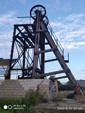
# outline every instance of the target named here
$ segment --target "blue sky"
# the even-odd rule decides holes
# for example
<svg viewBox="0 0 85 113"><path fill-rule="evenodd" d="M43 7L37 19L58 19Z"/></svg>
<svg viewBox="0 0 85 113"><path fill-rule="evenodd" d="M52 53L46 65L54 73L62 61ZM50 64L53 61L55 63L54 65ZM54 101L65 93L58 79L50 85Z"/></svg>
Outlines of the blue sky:
<svg viewBox="0 0 85 113"><path fill-rule="evenodd" d="M50 24L59 40L65 50L65 54L67 54L68 51L70 56L70 61L68 65L70 68L76 79L85 79L85 0L0 0L0 58L9 58L10 54L10 49L12 37L13 29L13 25L16 24L24 23L28 23L30 21L27 19L19 19L15 17L22 16L29 16L29 12L31 8L35 5L39 4L43 5L46 9L48 18L49 18Z"/></svg>

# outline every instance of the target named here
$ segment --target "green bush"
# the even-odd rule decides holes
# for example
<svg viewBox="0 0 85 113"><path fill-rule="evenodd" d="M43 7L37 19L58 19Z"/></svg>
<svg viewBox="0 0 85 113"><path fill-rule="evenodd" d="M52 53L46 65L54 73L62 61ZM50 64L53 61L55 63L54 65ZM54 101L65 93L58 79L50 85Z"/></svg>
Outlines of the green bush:
<svg viewBox="0 0 85 113"><path fill-rule="evenodd" d="M42 102L47 102L47 100L48 99L44 98L44 94L39 94L39 92L35 91L36 92L32 91L28 96L28 103L32 106L38 104Z"/></svg>
<svg viewBox="0 0 85 113"><path fill-rule="evenodd" d="M32 91L31 90L30 94L28 94L27 98L15 99L3 99L5 100L1 99L0 102L0 113L35 113L35 112L32 108L32 106L36 105L42 102L47 102L47 100L48 99L44 98L44 94L42 95L38 93L40 92L34 91L36 92ZM16 105L26 105L26 108L22 109L14 109L8 110L10 109L4 110L3 107L5 105L13 105L11 106Z"/></svg>
<svg viewBox="0 0 85 113"><path fill-rule="evenodd" d="M76 93L75 91L74 93L72 93L68 94L66 98L74 99L73 98L75 97Z"/></svg>
<svg viewBox="0 0 85 113"><path fill-rule="evenodd" d="M69 81L68 80L67 84L63 84L59 81L57 81L58 83L58 87L59 91L70 91L74 89L74 88L71 82Z"/></svg>

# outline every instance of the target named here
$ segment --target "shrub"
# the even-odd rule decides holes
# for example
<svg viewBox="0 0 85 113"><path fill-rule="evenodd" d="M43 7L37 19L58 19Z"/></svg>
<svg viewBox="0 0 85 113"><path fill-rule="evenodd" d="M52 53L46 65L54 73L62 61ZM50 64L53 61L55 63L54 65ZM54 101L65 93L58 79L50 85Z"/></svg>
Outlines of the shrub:
<svg viewBox="0 0 85 113"><path fill-rule="evenodd" d="M15 99L8 99L0 100L0 113L10 113L8 112L13 113L34 113L36 112L32 109L32 105L33 106L42 102L47 102L47 100L48 99L44 98L44 94L42 95L38 93L40 92L34 91L36 92L32 91L28 94L28 97L27 98ZM10 109L4 110L3 107L5 105L26 105L26 108L22 109L24 110L18 109L19 110L15 109L8 110Z"/></svg>
<svg viewBox="0 0 85 113"><path fill-rule="evenodd" d="M45 99L43 94L39 94L39 92L35 91L36 92L32 91L28 96L28 100L27 98L29 105L31 105L32 106L38 104L42 102L47 102L48 100L46 98Z"/></svg>
<svg viewBox="0 0 85 113"><path fill-rule="evenodd" d="M66 98L68 98L73 99L76 93L75 92L73 93L68 94Z"/></svg>

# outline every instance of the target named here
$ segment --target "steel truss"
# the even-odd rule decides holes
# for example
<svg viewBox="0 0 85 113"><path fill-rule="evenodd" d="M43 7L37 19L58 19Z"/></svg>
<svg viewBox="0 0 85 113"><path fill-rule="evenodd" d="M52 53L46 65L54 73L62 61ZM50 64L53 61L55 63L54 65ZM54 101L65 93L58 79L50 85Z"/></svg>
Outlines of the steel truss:
<svg viewBox="0 0 85 113"><path fill-rule="evenodd" d="M65 60L64 57L64 50L59 43L57 37L56 39L52 33L52 29L49 30L48 25L49 21L47 17L46 16L46 11L44 7L40 5L35 5L30 11L30 15L33 20L33 24L20 24L14 25L14 29L12 45L11 50L10 60L9 69L8 75L4 78L9 79L10 79L12 71L20 71L20 77L18 73L18 78L20 79L39 78L43 78L47 76L56 74L65 73L66 75L67 76L58 77L55 79L67 78L70 80L75 87L77 93L82 94L82 92L73 75L67 65L66 62L69 62L69 60ZM53 62L51 61L58 61L60 65L62 68L62 70L58 70L54 72L45 73L45 63L49 62ZM54 56L55 54L55 59L45 60L45 54L48 52L53 52ZM11 61L14 59L14 56L18 56L17 57L15 62ZM51 49L46 49L47 44L50 48ZM17 55L14 55L14 52L15 50ZM78 89L79 87L79 91Z"/></svg>

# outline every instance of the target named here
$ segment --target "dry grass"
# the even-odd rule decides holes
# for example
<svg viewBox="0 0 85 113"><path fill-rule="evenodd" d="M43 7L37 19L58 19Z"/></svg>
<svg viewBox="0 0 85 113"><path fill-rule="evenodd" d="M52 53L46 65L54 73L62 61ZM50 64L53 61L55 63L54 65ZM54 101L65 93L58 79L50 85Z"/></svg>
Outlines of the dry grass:
<svg viewBox="0 0 85 113"><path fill-rule="evenodd" d="M83 91L83 92L85 96L85 91Z"/></svg>
<svg viewBox="0 0 85 113"><path fill-rule="evenodd" d="M56 102L63 101L63 98L66 98L68 94L70 94L74 92L75 91L62 91L58 92L58 93L54 99L52 100Z"/></svg>
<svg viewBox="0 0 85 113"><path fill-rule="evenodd" d="M62 98L66 98L68 94L75 92L73 91L60 91L57 95L56 97Z"/></svg>

